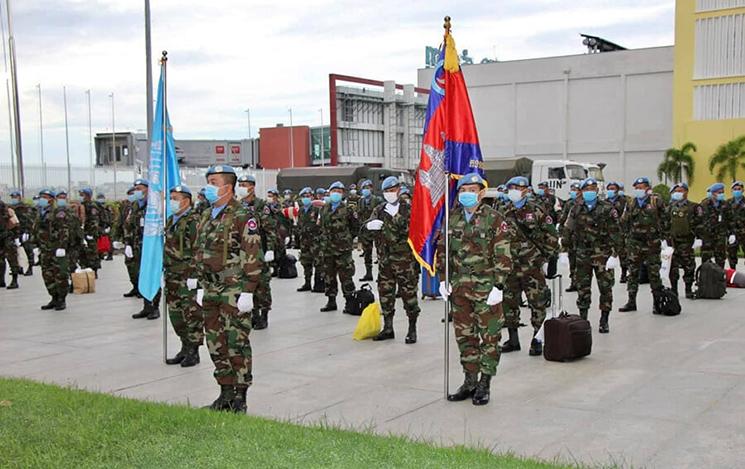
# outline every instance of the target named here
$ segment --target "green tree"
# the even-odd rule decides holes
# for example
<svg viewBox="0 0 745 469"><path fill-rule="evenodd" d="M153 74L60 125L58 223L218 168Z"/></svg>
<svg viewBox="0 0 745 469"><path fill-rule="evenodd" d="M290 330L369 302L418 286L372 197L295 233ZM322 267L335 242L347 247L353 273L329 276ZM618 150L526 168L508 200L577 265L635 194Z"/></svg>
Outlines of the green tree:
<svg viewBox="0 0 745 469"><path fill-rule="evenodd" d="M692 153L697 152L697 147L692 142L687 142L679 148L672 147L666 151L664 159L658 167L657 174L659 179L664 179L666 183L670 180L675 183L683 182L684 176L690 185L693 182L695 169L695 161Z"/></svg>
<svg viewBox="0 0 745 469"><path fill-rule="evenodd" d="M714 154L710 157L709 164L709 169L713 174L716 167L716 179L723 182L728 175L732 181L737 180L738 169L745 169L745 135L742 135L720 146Z"/></svg>

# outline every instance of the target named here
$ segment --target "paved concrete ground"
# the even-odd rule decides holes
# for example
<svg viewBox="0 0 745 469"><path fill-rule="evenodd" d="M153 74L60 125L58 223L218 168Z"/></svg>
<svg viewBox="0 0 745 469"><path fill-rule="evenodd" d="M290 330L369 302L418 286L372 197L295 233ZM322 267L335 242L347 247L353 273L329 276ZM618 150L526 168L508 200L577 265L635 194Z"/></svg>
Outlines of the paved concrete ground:
<svg viewBox="0 0 745 469"><path fill-rule="evenodd" d="M529 330L521 328L524 351L504 356L493 384L492 403L479 409L467 403L447 403L443 398L443 362L442 301L424 302L418 345L404 345L405 315L396 316L396 341L357 343L350 338L357 318L318 311L325 299L321 294L295 293L299 280L273 280L274 304L269 330L252 332L255 384L249 392L249 413L301 423L325 422L385 434L401 434L446 445L468 444L540 458L639 467L739 467L745 460L745 291L732 290L720 301L683 301L684 314L674 318L652 316L649 286L642 286L639 312L611 315L611 335L594 334L593 355L575 363L554 363L528 356ZM202 365L189 369L164 365L161 360L161 322L129 319L141 303L120 297L128 288L122 257L104 264L96 295L69 296L67 312L44 312L38 307L48 301L38 273L31 278L23 277L21 290L0 291L0 374L84 388L133 398L203 406L217 396L209 355L202 349ZM453 390L462 379L453 340L450 377ZM622 285L616 286L616 308L626 299ZM566 305L575 312L575 294L565 294ZM171 354L177 350L176 338L170 334ZM592 312L593 329L597 328L598 312Z"/></svg>

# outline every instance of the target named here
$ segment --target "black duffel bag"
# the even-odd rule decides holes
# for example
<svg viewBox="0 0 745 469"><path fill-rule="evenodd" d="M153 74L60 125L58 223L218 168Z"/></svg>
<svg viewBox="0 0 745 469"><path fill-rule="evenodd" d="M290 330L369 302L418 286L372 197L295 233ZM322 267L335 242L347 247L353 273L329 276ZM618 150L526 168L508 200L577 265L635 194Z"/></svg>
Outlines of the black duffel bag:
<svg viewBox="0 0 745 469"><path fill-rule="evenodd" d="M369 284L365 283L362 286L346 299L346 306L343 312L350 315L357 316L361 316L364 309L375 301L375 297Z"/></svg>

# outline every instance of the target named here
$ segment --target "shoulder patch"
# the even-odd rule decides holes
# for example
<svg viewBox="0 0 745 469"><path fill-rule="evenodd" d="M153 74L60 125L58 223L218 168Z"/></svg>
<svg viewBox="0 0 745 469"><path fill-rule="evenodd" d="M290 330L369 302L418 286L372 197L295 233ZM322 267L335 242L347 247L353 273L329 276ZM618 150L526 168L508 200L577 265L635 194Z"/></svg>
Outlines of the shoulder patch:
<svg viewBox="0 0 745 469"><path fill-rule="evenodd" d="M271 214L271 210L269 206L267 205L265 205L263 210L264 212L264 214L269 215Z"/></svg>
<svg viewBox="0 0 745 469"><path fill-rule="evenodd" d="M506 233L508 230L508 225L506 221L502 221L500 225L500 233Z"/></svg>
<svg viewBox="0 0 745 469"><path fill-rule="evenodd" d="M701 216L705 213L704 212L703 208L699 205L698 207L697 205L696 211L697 215Z"/></svg>
<svg viewBox="0 0 745 469"><path fill-rule="evenodd" d="M528 221L533 221L535 218L534 214L530 212L525 214L525 220Z"/></svg>
<svg viewBox="0 0 745 469"><path fill-rule="evenodd" d="M549 215L547 215L545 219L545 223L548 224L554 224L554 222L551 216Z"/></svg>
<svg viewBox="0 0 745 469"><path fill-rule="evenodd" d="M98 212L96 208L92 208L91 211L92 214L95 215L98 213Z"/></svg>
<svg viewBox="0 0 745 469"><path fill-rule="evenodd" d="M246 224L247 228L251 231L256 231L258 227L258 226L257 222L255 218L251 218L247 220Z"/></svg>
<svg viewBox="0 0 745 469"><path fill-rule="evenodd" d="M618 218L619 216L618 210L616 208L612 208L610 213L612 218Z"/></svg>
<svg viewBox="0 0 745 469"><path fill-rule="evenodd" d="M63 219L66 217L66 212L65 210L61 210L56 214L56 218Z"/></svg>

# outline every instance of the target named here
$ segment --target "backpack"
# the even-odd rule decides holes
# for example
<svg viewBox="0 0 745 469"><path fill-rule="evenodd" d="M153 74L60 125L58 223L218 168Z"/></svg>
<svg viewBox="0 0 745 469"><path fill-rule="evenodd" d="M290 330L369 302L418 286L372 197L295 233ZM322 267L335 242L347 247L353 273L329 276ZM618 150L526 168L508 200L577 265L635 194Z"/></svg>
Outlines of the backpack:
<svg viewBox="0 0 745 469"><path fill-rule="evenodd" d="M375 297L369 284L365 283L348 298L347 297L346 306L343 313L359 317L367 306L375 302Z"/></svg>
<svg viewBox="0 0 745 469"><path fill-rule="evenodd" d="M287 254L284 258L279 261L278 277L282 279L289 279L298 277L296 265L297 259L292 254Z"/></svg>
<svg viewBox="0 0 745 469"><path fill-rule="evenodd" d="M663 288L660 292L654 295L654 313L666 316L675 316L681 314L681 306L677 295L671 288Z"/></svg>
<svg viewBox="0 0 745 469"><path fill-rule="evenodd" d="M696 294L696 299L721 299L726 293L726 282L724 269L711 261L707 261L697 268L695 276L697 289Z"/></svg>
<svg viewBox="0 0 745 469"><path fill-rule="evenodd" d="M674 207L671 211L670 217L671 219L671 228L670 232L673 237L678 237L689 236L691 232L688 214L688 207Z"/></svg>

